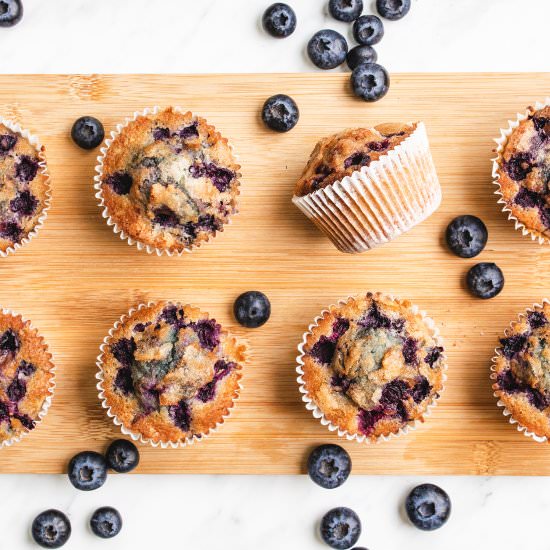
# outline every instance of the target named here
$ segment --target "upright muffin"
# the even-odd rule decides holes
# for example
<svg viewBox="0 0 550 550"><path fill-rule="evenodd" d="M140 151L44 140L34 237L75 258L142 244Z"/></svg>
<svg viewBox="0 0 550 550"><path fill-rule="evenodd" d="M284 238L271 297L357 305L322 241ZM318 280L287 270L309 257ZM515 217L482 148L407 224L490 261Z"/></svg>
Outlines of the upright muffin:
<svg viewBox="0 0 550 550"><path fill-rule="evenodd" d="M423 419L429 407L435 402L443 388L445 364L443 346L432 321L408 301L369 292L365 295L349 299L324 311L305 335L298 359L299 386L307 406L322 422L350 439L373 441L379 438L395 434Z"/></svg>
<svg viewBox="0 0 550 550"><path fill-rule="evenodd" d="M5 310L0 310L0 447L13 443L32 430L46 413L51 401L54 385L53 365L46 343L29 322Z"/></svg>
<svg viewBox="0 0 550 550"><path fill-rule="evenodd" d="M245 360L246 346L227 332L213 319L195 307L172 302L143 305L122 318L115 326L101 347L102 352L98 360L100 398L117 425L122 425L123 431L145 442L180 445L206 435L225 420L239 393L241 373Z"/></svg>
<svg viewBox="0 0 550 550"><path fill-rule="evenodd" d="M204 119L174 108L169 108L159 112L155 111L137 117L119 128L102 152L99 162L96 188L106 217L117 233L151 252L183 253L207 241L218 232L237 210L237 199L239 192L239 168L227 139Z"/></svg>
<svg viewBox="0 0 550 550"><path fill-rule="evenodd" d="M384 124L371 128L349 129L321 140L316 146L296 186L293 201L332 241L339 250L351 253L362 252L388 242L418 224L436 210L441 200L441 190L433 162L425 129L423 123L408 124Z"/></svg>

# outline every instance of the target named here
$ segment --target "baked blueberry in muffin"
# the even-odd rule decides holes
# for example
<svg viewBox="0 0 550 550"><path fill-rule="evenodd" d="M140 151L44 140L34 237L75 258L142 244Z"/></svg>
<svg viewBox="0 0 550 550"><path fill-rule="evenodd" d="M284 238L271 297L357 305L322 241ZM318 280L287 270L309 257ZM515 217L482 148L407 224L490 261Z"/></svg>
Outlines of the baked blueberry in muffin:
<svg viewBox="0 0 550 550"><path fill-rule="evenodd" d="M37 423L46 411L53 389L53 366L47 346L38 332L19 316L15 316L6 312L0 312L0 446L34 429Z"/></svg>
<svg viewBox="0 0 550 550"><path fill-rule="evenodd" d="M99 362L100 371L98 388L102 390L103 404L131 434L154 443L180 443L205 435L217 425L223 422L239 393L239 382L245 358L245 345L224 330L216 321L195 307L172 302L163 302L141 307L118 323L103 346Z"/></svg>
<svg viewBox="0 0 550 550"><path fill-rule="evenodd" d="M171 108L157 113L139 117L126 125L108 146L103 158L99 181L100 196L110 219L131 238L145 245L170 252L181 252L208 240L223 228L237 209L237 197L239 193L239 169L227 140L202 118Z"/></svg>
<svg viewBox="0 0 550 550"><path fill-rule="evenodd" d="M423 419L424 414L443 388L445 362L444 350L431 321L406 300L395 299L378 294L367 294L329 308L306 336L299 361L304 364L297 370L302 373L300 381L306 400L311 400L329 422L343 432L372 440L398 432L407 425Z"/></svg>

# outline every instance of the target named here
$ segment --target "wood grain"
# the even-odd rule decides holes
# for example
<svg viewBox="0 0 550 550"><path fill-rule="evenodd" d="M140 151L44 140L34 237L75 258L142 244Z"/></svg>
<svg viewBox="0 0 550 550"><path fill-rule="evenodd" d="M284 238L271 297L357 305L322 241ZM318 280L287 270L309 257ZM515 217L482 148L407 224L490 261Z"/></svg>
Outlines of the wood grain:
<svg viewBox="0 0 550 550"><path fill-rule="evenodd" d="M143 447L139 472L255 473L302 473L308 449L319 443L339 440L309 415L300 400L295 379L296 346L308 324L325 306L351 294L378 289L410 298L437 320L449 353L449 377L445 393L429 421L415 432L391 442L372 446L344 443L351 453L355 472L374 474L550 474L549 447L532 442L509 425L495 404L488 377L490 361L498 336L517 313L550 293L550 249L519 235L498 208L491 181L492 138L513 114L549 94L550 74L487 74L393 75L391 94L375 105L355 100L348 91L346 75L131 76L0 76L0 115L12 117L39 135L46 147L53 184L53 205L41 235L15 255L0 261L0 304L28 316L49 341L58 369L58 386L51 410L42 425L23 442L0 452L0 472L62 472L71 454L84 449L102 450L119 433L100 408L95 389L95 360L100 343L114 321L133 304L151 299L171 298L199 305L240 335L248 338L255 357L245 373L243 394L234 415L212 439L179 451ZM243 166L241 213L230 228L206 248L180 258L149 256L117 239L101 218L92 187L96 154L75 148L68 137L73 120L86 113L99 117L109 130L133 111L156 105L179 105L205 116L233 141ZM445 195L440 210L419 227L382 248L355 257L339 253L290 202L293 186L317 138L346 127L409 120L425 120ZM452 256L443 245L444 227L454 216L467 212L485 220L490 234L487 248L478 259L464 260ZM301 109L300 123L290 134L276 135L263 129L258 113L265 98L280 91L294 96ZM232 300L241 292L252 289L266 291L273 303L273 316L265 327L251 332L237 326L231 315ZM472 299L462 286L465 273L477 261L496 261L504 270L507 285L501 295L489 302Z"/></svg>

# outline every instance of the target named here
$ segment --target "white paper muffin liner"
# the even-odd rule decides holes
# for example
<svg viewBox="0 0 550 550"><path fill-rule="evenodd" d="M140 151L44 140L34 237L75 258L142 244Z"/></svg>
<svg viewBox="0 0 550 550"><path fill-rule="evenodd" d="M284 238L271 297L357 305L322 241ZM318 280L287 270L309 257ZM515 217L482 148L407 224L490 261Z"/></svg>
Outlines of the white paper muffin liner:
<svg viewBox="0 0 550 550"><path fill-rule="evenodd" d="M210 428L208 432L199 434L194 434L180 441L155 441L129 429L118 418L112 411L108 403L104 392L103 359L103 355L106 348L110 342L116 329L123 324L136 312L146 307L150 307L158 303L151 301L131 308L127 313L123 314L110 330L100 346L100 353L97 358L96 364L99 369L95 377L99 381L96 385L100 402L108 417L112 419L113 423L118 426L123 434L128 436L135 441L145 444L149 444L154 447L160 447L164 449L171 448L182 448L204 440L218 431L218 430L232 414L243 388L242 381L242 372L239 380L236 395L233 399L232 404L228 411L214 427ZM245 366L249 359L249 350L246 346L245 357L241 367Z"/></svg>
<svg viewBox="0 0 550 550"><path fill-rule="evenodd" d="M392 439L415 430L426 418L430 416L437 405L440 397L445 388L447 364L445 350L441 355L443 359L442 376L442 387L436 396L434 395L421 417L412 421L401 428L397 432L379 436L373 439L363 434L351 433L332 423L316 404L306 388L305 382L303 378L304 372L303 368L304 364L305 347L308 337L318 325L321 320L335 308L343 306L361 296L355 295L339 301L325 309L314 320L303 335L302 340L298 347L299 354L296 359L298 364L296 370L298 374L297 381L299 385L299 391L302 395L302 400L305 404L306 409L312 412L314 418L318 419L323 426L327 426L329 431L337 433L341 437L361 443L371 444ZM430 331L436 345L444 348L444 342L435 323L426 313L413 304L410 311L414 314L420 314L422 320ZM385 294L377 292L372 294L374 299L386 299L399 301L400 299L390 294Z"/></svg>
<svg viewBox="0 0 550 550"><path fill-rule="evenodd" d="M500 130L500 137L493 139L497 145L496 156L492 160L492 172L493 182L498 189L493 193L499 197L498 204L502 205L502 212L506 213L509 220L513 221L516 230L520 230L523 236L529 236L534 241L538 241L539 244L550 243L550 238L528 228L513 215L511 209L507 204L503 196L501 189L498 171L501 157L510 136L520 123L528 118L530 112L527 108L524 113L516 113L516 120L509 120L507 128ZM535 106L535 110L539 110L550 105L550 97L547 97L544 102L536 102Z"/></svg>
<svg viewBox="0 0 550 550"><path fill-rule="evenodd" d="M443 196L429 146L425 125L421 121L410 136L377 160L341 180L301 197L294 196L292 202L323 231L340 251L350 253L360 253L389 242L412 228L427 218L439 207Z"/></svg>
<svg viewBox="0 0 550 550"><path fill-rule="evenodd" d="M113 142L120 134L123 129L139 117L144 116L154 115L163 110L158 105L151 108L145 108L142 112L137 111L130 117L126 118L124 123L117 124L116 130L110 132L111 137L106 139L100 150L100 154L97 158L97 164L95 168L96 174L94 178L95 183L93 188L97 191L95 195L99 202L98 205L102 211L102 216L106 221L108 226L112 227L114 233L127 242L130 246L135 245L140 250L144 250L150 254L154 253L158 256L165 254L168 256L181 256L186 253L189 253L205 244L212 242L215 237L224 232L225 227L231 224L233 219L238 213L238 197L240 194L240 183L242 176L240 171L239 158L235 153L232 145L228 141L228 145L239 168L235 176L237 188L235 202L235 212L229 216L227 221L223 224L221 228L211 235L205 240L198 243L194 243L180 251L175 251L159 248L153 246L139 241L129 236L113 219L110 215L104 200L102 186L103 170L104 160L108 150ZM177 112L184 114L187 112L177 106L172 108Z"/></svg>
<svg viewBox="0 0 550 550"><path fill-rule="evenodd" d="M44 152L42 149L42 145L38 137L26 129L24 129L17 123L5 118L0 117L0 123L4 125L12 131L18 134L24 138L36 149L39 159L40 174L44 175L46 178L45 182L46 186L46 195L43 208L35 226L19 243L15 243L5 250L0 250L0 257L5 257L15 252L24 245L28 243L38 232L43 225L47 217L47 213L51 204L51 192L50 177Z"/></svg>
<svg viewBox="0 0 550 550"><path fill-rule="evenodd" d="M38 414L38 418L34 419L35 425L32 430L25 430L18 435L14 436L7 440L0 441L0 450L4 447L8 447L18 442L23 438L34 432L47 414L48 410L51 405L56 386L55 373L56 369L53 361L53 357L49 350L47 343L43 337L32 324L32 323L20 315L8 309L1 309L0 313L5 316L10 316L16 318L20 318L31 331L36 331L43 343L48 355L50 367L49 371L52 375L49 382L48 394Z"/></svg>
<svg viewBox="0 0 550 550"><path fill-rule="evenodd" d="M495 355L492 360L490 379L495 381L492 386L494 398L497 398L497 406L501 408L504 416L508 418L509 423L516 426L517 431L539 443L550 441L546 436L540 436L531 431L525 426L520 423L513 417L512 413L501 399L499 395L502 391L496 382L497 377L496 366L497 357L501 355L499 347L495 347ZM542 308L544 304L550 304L549 300L545 298L541 304L536 303L524 312L519 314L517 320L521 322L523 318L527 317L531 313ZM509 328L505 329L504 333L504 337L508 337L513 329L513 324L518 321L512 321Z"/></svg>

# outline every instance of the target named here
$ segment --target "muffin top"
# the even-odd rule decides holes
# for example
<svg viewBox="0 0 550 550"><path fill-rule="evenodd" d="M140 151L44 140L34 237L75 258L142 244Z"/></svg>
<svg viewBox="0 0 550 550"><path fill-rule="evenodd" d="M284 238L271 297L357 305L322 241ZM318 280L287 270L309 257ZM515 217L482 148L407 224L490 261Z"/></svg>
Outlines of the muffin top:
<svg viewBox="0 0 550 550"><path fill-rule="evenodd" d="M42 213L46 206L48 187L48 178L42 171L40 163L44 161L39 157L39 151L21 134L14 132L4 125L0 123L0 250L4 252L15 244L21 243L24 238L37 226ZM40 153L45 150L42 146Z"/></svg>
<svg viewBox="0 0 550 550"><path fill-rule="evenodd" d="M419 312L414 309L409 301L389 298L376 294L368 293L364 296L349 299L346 303L331 307L307 336L303 349L303 381L308 394L330 422L348 433L365 436L371 439L397 432L411 421L421 420L429 404L438 397L443 385L444 351L440 341Z"/></svg>
<svg viewBox="0 0 550 550"><path fill-rule="evenodd" d="M52 393L53 365L47 347L43 339L35 329L31 328L30 323L23 321L21 317L0 312L0 443L18 437L24 433L34 429L36 423L39 419L47 398Z"/></svg>
<svg viewBox="0 0 550 550"><path fill-rule="evenodd" d="M189 112L184 114L171 107L161 112L139 117L124 127L108 148L104 157L101 187L104 203L111 218L129 237L158 249L179 252L205 241L221 229L235 211L239 190L238 172L240 167L235 160L227 140L203 119Z"/></svg>
<svg viewBox="0 0 550 550"><path fill-rule="evenodd" d="M500 346L497 350L494 369L496 378L493 388L496 394L512 414L513 418L538 436L550 438L550 304L546 302L542 306L528 311L505 332L505 337L500 340Z"/></svg>
<svg viewBox="0 0 550 550"><path fill-rule="evenodd" d="M162 302L138 309L114 330L106 345L102 346L101 365L105 403L127 429L155 442L179 442L206 434L219 423L223 421L239 392L239 382L245 358L245 345L223 330L219 324L195 307L171 302Z"/></svg>
<svg viewBox="0 0 550 550"><path fill-rule="evenodd" d="M498 159L498 179L503 199L514 217L535 235L542 236L550 238L550 193L548 187L550 180L550 105L538 111L530 107L528 118L520 122L518 127L513 130L506 143Z"/></svg>
<svg viewBox="0 0 550 550"><path fill-rule="evenodd" d="M295 196L303 196L325 187L348 176L375 161L402 142L416 129L417 124L388 123L369 128L348 129L341 132L320 140L315 147L305 168L295 188Z"/></svg>

